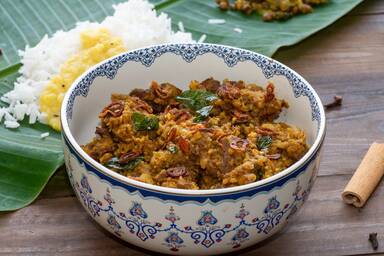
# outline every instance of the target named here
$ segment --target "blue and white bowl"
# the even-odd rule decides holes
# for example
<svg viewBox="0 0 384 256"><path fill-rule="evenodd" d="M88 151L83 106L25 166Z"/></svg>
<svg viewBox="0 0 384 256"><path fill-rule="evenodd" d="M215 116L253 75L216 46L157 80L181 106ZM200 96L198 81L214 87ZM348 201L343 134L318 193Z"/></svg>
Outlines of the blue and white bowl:
<svg viewBox="0 0 384 256"><path fill-rule="evenodd" d="M300 208L307 197L315 180L319 166L320 152L325 133L325 115L320 99L310 84L294 71L282 64L265 56L246 50L219 45L205 44L167 44L140 49L122 54L107 60L90 69L71 86L64 100L61 112L62 132L67 170L73 189L86 210L100 225L123 240L146 249L164 253L177 254L209 255L229 252L247 247L264 240L282 229L293 214ZM111 93L127 93L134 88L146 88L152 80L169 82L186 89L190 80L202 80L212 76L219 80L226 78L233 80L242 80L265 86L269 80L275 84L277 97L285 99L291 107L280 115L280 120L300 127L306 132L308 143L311 147L302 159L285 170L269 178L250 184L229 188L210 190L186 190L161 187L136 181L115 173L95 161L84 152L79 145L87 143L94 135L94 130L98 123L98 114L109 101Z"/></svg>

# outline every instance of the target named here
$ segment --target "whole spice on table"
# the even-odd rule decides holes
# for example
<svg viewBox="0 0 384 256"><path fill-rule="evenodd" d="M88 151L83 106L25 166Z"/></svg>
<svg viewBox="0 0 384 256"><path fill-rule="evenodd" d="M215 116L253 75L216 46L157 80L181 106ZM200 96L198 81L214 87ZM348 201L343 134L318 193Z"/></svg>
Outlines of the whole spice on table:
<svg viewBox="0 0 384 256"><path fill-rule="evenodd" d="M327 109L328 110L342 105L342 96L336 95L334 97L334 101L330 103L324 105L325 109Z"/></svg>
<svg viewBox="0 0 384 256"><path fill-rule="evenodd" d="M366 202L380 181L384 173L384 144L380 144L375 142L370 147L356 171L343 192L342 197L345 203L354 205L356 207L362 207Z"/></svg>
<svg viewBox="0 0 384 256"><path fill-rule="evenodd" d="M378 248L378 246L377 233L370 233L369 235L369 239L368 239L370 242L372 246L373 250L377 250Z"/></svg>

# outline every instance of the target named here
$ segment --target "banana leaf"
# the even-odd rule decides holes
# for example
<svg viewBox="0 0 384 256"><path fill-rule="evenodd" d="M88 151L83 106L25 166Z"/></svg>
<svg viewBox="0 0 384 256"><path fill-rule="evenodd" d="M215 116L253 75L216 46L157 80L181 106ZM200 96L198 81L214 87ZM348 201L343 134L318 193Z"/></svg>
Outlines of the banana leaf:
<svg viewBox="0 0 384 256"><path fill-rule="evenodd" d="M312 14L297 16L287 21L266 23L256 14L249 16L236 12L224 12L218 9L214 0L152 0L157 10L167 13L172 19L174 29L177 30L177 22L182 21L186 30L192 33L195 40L204 34L208 37L206 42L217 43L246 48L270 56L280 47L295 44L332 23L359 4L363 0L330 0L329 4L317 7ZM0 0L0 48L2 52L0 59L0 96L12 89L14 82L18 76L17 71L21 64L17 53L18 49L24 49L26 45L35 46L45 34L50 35L60 29L67 30L75 26L76 22L83 21L100 21L113 12L112 5L126 0ZM0 125L0 211L16 210L29 204L37 197L52 175L63 163L63 156L59 134L43 124L30 125L24 121L17 130L9 130ZM225 24L208 24L208 19L225 19ZM41 133L50 132L50 137L43 139L39 138ZM235 28L242 29L242 33L236 32Z"/></svg>

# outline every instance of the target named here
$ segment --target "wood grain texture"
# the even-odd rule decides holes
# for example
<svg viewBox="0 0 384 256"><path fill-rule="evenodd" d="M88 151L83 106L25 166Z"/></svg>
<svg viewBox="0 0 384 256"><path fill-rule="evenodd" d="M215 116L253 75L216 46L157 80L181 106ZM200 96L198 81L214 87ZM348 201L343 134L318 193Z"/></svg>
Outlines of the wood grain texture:
<svg viewBox="0 0 384 256"><path fill-rule="evenodd" d="M335 94L343 95L343 106L331 112L327 112L328 128L319 176L309 197L303 208L284 231L263 244L241 251L242 255L360 255L384 253L384 206L381 201L384 196L384 184L379 186L363 209L357 209L342 203L340 195L369 146L375 140L384 141L384 0L367 0L351 13L333 25L293 47L281 49L274 57L293 68L310 81L324 101L330 101ZM71 190L64 170L60 170L52 179L38 200L30 206L16 212L0 214L0 255L147 255L152 254L117 239L98 226L84 211ZM370 232L378 232L379 251L373 251L367 237Z"/></svg>
<svg viewBox="0 0 384 256"><path fill-rule="evenodd" d="M380 200L384 195L384 186L379 187L365 207L361 210L346 205L341 202L340 193L351 175L337 175L330 178L329 176L319 177L304 207L294 218L286 230L261 246L253 247L242 252L244 256L256 253L263 255L333 255L337 254L350 255L371 252L370 245L367 241L367 234L373 232L384 233L384 215L378 214L382 205ZM132 246L113 237L94 222L81 207L76 198L70 196L58 198L42 198L32 205L19 211L0 215L0 239L1 243L0 254L9 255L50 255L54 254L65 255L104 255L106 251L110 255L140 255L150 253Z"/></svg>

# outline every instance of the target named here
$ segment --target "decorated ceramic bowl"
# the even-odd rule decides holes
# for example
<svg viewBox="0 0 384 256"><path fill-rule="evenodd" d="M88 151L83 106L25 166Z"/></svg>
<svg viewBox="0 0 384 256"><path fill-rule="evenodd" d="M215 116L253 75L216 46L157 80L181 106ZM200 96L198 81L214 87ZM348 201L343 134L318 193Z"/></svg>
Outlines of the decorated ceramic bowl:
<svg viewBox="0 0 384 256"><path fill-rule="evenodd" d="M65 158L69 179L78 198L88 213L103 227L118 237L134 245L158 252L174 254L209 255L229 252L241 249L264 240L281 230L296 211L302 206L315 180L319 166L320 152L325 133L325 115L320 99L310 84L294 71L280 63L267 57L247 50L212 44L171 44L150 47L128 52L109 59L90 69L77 80L69 90L63 102L61 115L63 140L65 151ZM285 170L269 178L249 184L235 187L209 190L185 190L155 186L130 179L108 169L91 158L78 146L89 142L94 135L94 128L98 123L98 114L109 101L111 93L127 93L134 88L144 88L153 80L170 82L179 86L188 84L192 79L201 80L211 76L219 80L227 78L266 85L268 81L274 82L277 97L285 99L289 104L289 109L282 113L279 120L298 126L306 132L308 143L311 147L302 159Z"/></svg>

